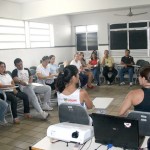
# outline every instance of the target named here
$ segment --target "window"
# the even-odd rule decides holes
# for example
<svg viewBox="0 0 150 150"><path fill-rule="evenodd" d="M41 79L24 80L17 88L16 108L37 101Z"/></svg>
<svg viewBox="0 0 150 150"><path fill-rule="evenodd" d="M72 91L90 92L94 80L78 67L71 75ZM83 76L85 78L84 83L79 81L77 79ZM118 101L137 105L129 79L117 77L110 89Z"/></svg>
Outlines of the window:
<svg viewBox="0 0 150 150"><path fill-rule="evenodd" d="M33 22L29 22L29 26L30 38L29 36L30 40L30 44L31 48L38 47L50 47L50 26L48 24L38 23Z"/></svg>
<svg viewBox="0 0 150 150"><path fill-rule="evenodd" d="M53 25L48 24L31 22L25 21L14 20L8 19L4 19L0 18L0 49L19 48L28 48L43 47L47 47L54 46L54 42Z"/></svg>
<svg viewBox="0 0 150 150"><path fill-rule="evenodd" d="M81 51L94 50L98 50L98 42L97 38L98 26L96 25L88 25L86 26L78 26L75 28L76 32L76 39L77 51Z"/></svg>
<svg viewBox="0 0 150 150"><path fill-rule="evenodd" d="M25 36L24 23L25 22L16 20L2 19L0 17L0 49L15 48L23 48L27 47L25 45Z"/></svg>
<svg viewBox="0 0 150 150"><path fill-rule="evenodd" d="M148 22L130 22L132 23L127 23L113 24L109 25L110 37L109 43L110 45L110 50L123 50L128 48L129 49L148 49L148 32L149 28L148 26Z"/></svg>

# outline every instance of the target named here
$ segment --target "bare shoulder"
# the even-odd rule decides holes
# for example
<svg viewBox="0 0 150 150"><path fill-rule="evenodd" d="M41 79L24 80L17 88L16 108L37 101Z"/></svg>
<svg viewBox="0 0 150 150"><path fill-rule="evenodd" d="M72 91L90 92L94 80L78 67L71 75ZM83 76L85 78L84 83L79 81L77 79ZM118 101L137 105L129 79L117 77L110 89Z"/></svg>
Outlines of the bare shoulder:
<svg viewBox="0 0 150 150"><path fill-rule="evenodd" d="M128 99L132 99L132 104L135 105L139 104L143 99L144 97L144 93L142 89L135 89L137 90L133 90L128 93L127 98Z"/></svg>
<svg viewBox="0 0 150 150"><path fill-rule="evenodd" d="M83 89L81 89L80 92L80 93L83 97L86 93L87 95L87 91Z"/></svg>
<svg viewBox="0 0 150 150"><path fill-rule="evenodd" d="M133 96L137 96L143 93L142 89L134 89L136 90L132 90L127 94Z"/></svg>

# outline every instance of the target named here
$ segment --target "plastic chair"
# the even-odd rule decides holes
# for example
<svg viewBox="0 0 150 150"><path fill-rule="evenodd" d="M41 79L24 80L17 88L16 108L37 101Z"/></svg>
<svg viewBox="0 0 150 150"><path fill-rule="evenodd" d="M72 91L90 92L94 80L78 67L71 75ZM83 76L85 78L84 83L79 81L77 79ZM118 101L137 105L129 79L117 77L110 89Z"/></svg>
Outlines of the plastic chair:
<svg viewBox="0 0 150 150"><path fill-rule="evenodd" d="M11 119L13 123L13 117L11 108L11 104L8 100L7 102L7 97L5 93L6 92L0 89L0 94L2 94L4 98L2 99L8 103L8 110L5 115L5 117L9 115L11 116Z"/></svg>
<svg viewBox="0 0 150 150"><path fill-rule="evenodd" d="M36 70L38 68L35 66L31 66L30 69Z"/></svg>
<svg viewBox="0 0 150 150"><path fill-rule="evenodd" d="M148 112L135 111L131 111L131 113L130 111L127 117L133 119L135 119L139 121L139 135L142 136L150 136L150 113Z"/></svg>
<svg viewBox="0 0 150 150"><path fill-rule="evenodd" d="M73 104L63 103L64 104L60 104L59 107L59 118L60 122L67 122L81 124L86 125L90 125L90 120L89 116L84 108L80 105Z"/></svg>
<svg viewBox="0 0 150 150"><path fill-rule="evenodd" d="M37 81L36 70L32 69L30 69L30 72L33 77L33 82L36 82Z"/></svg>

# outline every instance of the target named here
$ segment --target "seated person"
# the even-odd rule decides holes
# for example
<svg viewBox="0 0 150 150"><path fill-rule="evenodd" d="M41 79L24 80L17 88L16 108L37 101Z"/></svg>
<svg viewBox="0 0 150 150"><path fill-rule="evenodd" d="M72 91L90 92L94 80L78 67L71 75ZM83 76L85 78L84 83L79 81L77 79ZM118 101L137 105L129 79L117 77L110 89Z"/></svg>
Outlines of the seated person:
<svg viewBox="0 0 150 150"><path fill-rule="evenodd" d="M48 113L47 113L42 110L52 110L52 109L49 105L50 102L51 90L49 86L45 85L43 87L42 83L40 87L40 83L38 86L32 85L33 79L33 78L29 70L29 69L23 67L23 63L21 59L20 58L16 58L14 61L14 66L15 64L16 69L14 69L12 73L12 77L15 83L19 85L21 91L27 94L29 99L33 106L36 110L36 111L40 113L41 117L42 115L43 119L46 119L48 117ZM44 100L43 102L42 109L39 103L38 99L35 93L40 94L44 94Z"/></svg>
<svg viewBox="0 0 150 150"><path fill-rule="evenodd" d="M132 56L130 56L130 50L126 49L128 50L125 50L125 55L126 56L122 57L121 61L121 65L123 65L123 69L122 67L119 72L120 81L120 85L124 85L125 84L124 79L124 74L127 73L129 74L129 83L130 81L129 85L132 86L133 84L133 77L134 69L132 65L134 65L135 64Z"/></svg>
<svg viewBox="0 0 150 150"><path fill-rule="evenodd" d="M58 65L55 64L55 56L54 55L50 55L49 57L50 61L48 65L49 69L50 69L50 73L52 74L56 74L55 75L56 78L58 74L58 69L59 69ZM50 85L53 91L54 89L55 91L55 87L56 79L51 79L51 84Z"/></svg>
<svg viewBox="0 0 150 150"><path fill-rule="evenodd" d="M100 71L99 60L96 54L97 53L92 53L91 56L91 60L89 62L90 67L94 77L94 81L95 79L97 83L97 86L100 86L100 79L99 74L100 76Z"/></svg>
<svg viewBox="0 0 150 150"><path fill-rule="evenodd" d="M150 66L143 68L140 70L139 82L142 87L141 89L138 89L130 91L125 98L123 102L119 111L119 115L126 115L126 114L131 107L132 106L134 106L134 110L137 111L150 112Z"/></svg>
<svg viewBox="0 0 150 150"><path fill-rule="evenodd" d="M8 105L4 100L0 99L0 125L5 125L6 121L5 118L5 114L7 110Z"/></svg>
<svg viewBox="0 0 150 150"><path fill-rule="evenodd" d="M107 80L108 85L111 85L115 78L117 74L117 71L114 67L114 59L110 56L109 55L109 51L107 50L104 51L104 56L102 60L102 65L104 65L103 70L103 74L105 78L106 82ZM108 76L109 73L113 74L110 76Z"/></svg>
<svg viewBox="0 0 150 150"><path fill-rule="evenodd" d="M71 61L70 65L74 65L78 68L79 72L79 77L81 85L81 88L85 86L87 83L87 87L89 88L93 88L95 86L92 86L91 79L92 78L90 78L86 75L85 74L81 63L79 59L79 55L77 52L74 56L74 60Z"/></svg>
<svg viewBox="0 0 150 150"><path fill-rule="evenodd" d="M53 80L56 76L57 78L57 74L52 74L50 73L50 69L48 65L50 60L48 56L44 56L42 59L42 62L41 63L37 68L36 72L38 80L37 81L38 83L43 84L45 85L46 83L45 82L50 79L49 85L50 83L51 85L51 80Z"/></svg>
<svg viewBox="0 0 150 150"><path fill-rule="evenodd" d="M91 109L93 108L93 104L88 94L85 90L76 88L79 81L79 73L77 67L73 65L70 65L64 68L64 73L60 73L58 76L56 83L56 87L58 92L57 96L58 98L58 104L59 106L62 102L63 103L80 104L82 106L86 109ZM74 99L74 101L70 101L70 99Z"/></svg>
<svg viewBox="0 0 150 150"><path fill-rule="evenodd" d="M20 123L20 121L18 117L17 116L17 98L15 97L19 97L22 101L23 99L24 111L24 117L27 118L31 118L29 104L28 96L24 93L16 90L16 88L11 88L15 86L15 85L10 75L6 73L6 66L4 62L0 62L0 88L10 88L10 90L5 92L7 97L7 100L11 102L11 106L12 114L14 119L14 123ZM2 95L1 96L2 98Z"/></svg>
<svg viewBox="0 0 150 150"><path fill-rule="evenodd" d="M83 70L84 74L88 76L89 83L91 83L93 79L93 75L91 71L91 67L88 63L87 65L86 62L84 58L84 54L85 53L81 52L79 54L79 59L82 65Z"/></svg>

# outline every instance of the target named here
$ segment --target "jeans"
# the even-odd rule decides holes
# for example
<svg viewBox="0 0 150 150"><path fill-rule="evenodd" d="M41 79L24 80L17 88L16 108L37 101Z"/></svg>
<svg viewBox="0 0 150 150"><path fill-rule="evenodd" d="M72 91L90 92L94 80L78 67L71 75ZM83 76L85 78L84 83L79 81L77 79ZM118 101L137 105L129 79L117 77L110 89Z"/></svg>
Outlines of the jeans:
<svg viewBox="0 0 150 150"><path fill-rule="evenodd" d="M81 88L87 84L88 80L88 78L84 73L80 72L79 75L80 82L81 86L80 84Z"/></svg>
<svg viewBox="0 0 150 150"><path fill-rule="evenodd" d="M29 103L28 97L25 93L21 92L18 92L16 95L12 92L6 92L6 94L7 100L11 102L11 107L13 118L17 118L17 97L21 99L22 100L23 100L24 109L24 113L29 113L30 112Z"/></svg>
<svg viewBox="0 0 150 150"><path fill-rule="evenodd" d="M37 94L44 94L44 103L50 103L51 91L51 87L47 85L43 85L39 86L31 85L32 86L27 86L23 88L23 92L27 94L29 98L29 100L32 104L34 108L35 108L37 112L41 112L43 111L38 101L38 99L36 95Z"/></svg>
<svg viewBox="0 0 150 150"><path fill-rule="evenodd" d="M127 73L129 74L129 82L133 82L133 78L134 68L132 67L129 67L125 68L120 69L119 73L120 81L120 82L124 82L124 74Z"/></svg>
<svg viewBox="0 0 150 150"><path fill-rule="evenodd" d="M8 104L3 100L0 99L0 122L4 122L4 119L5 113L7 109Z"/></svg>
<svg viewBox="0 0 150 150"><path fill-rule="evenodd" d="M105 66L103 69L103 74L107 82L108 80L111 84L113 82L118 72L117 71L115 68L110 69L109 67ZM109 77L108 74L111 73L113 74Z"/></svg>
<svg viewBox="0 0 150 150"><path fill-rule="evenodd" d="M98 67L96 67L90 70L92 71L95 81L96 80L97 83L100 83L99 74L100 76L100 71Z"/></svg>

